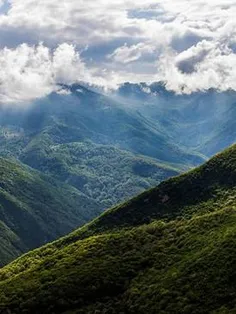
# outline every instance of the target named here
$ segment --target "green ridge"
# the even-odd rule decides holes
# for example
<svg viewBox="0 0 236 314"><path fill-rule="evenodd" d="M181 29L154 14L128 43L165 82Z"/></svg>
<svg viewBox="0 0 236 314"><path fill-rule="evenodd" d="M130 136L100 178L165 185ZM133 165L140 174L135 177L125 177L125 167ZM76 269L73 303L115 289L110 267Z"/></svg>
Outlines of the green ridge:
<svg viewBox="0 0 236 314"><path fill-rule="evenodd" d="M64 184L38 172L13 160L7 160L0 157L0 235L1 239L0 248L0 265L4 265L26 251L35 248L55 239L69 232L88 221L99 213L98 204L70 186Z"/></svg>
<svg viewBox="0 0 236 314"><path fill-rule="evenodd" d="M156 123L142 114L136 109L129 105L125 105L116 101L111 97L105 96L82 86L76 86L66 87L72 92L68 95L61 95L53 93L31 105L28 110L12 111L0 108L0 156L7 157L13 157L33 168L73 186L88 197L93 199L100 204L101 211L126 200L158 184L169 177L173 176L205 161L206 157L201 153L179 146L177 142L161 124L157 118Z"/></svg>
<svg viewBox="0 0 236 314"><path fill-rule="evenodd" d="M202 166L185 174L162 183L156 188L146 192L124 204L111 209L89 224L59 240L27 254L0 270L0 302L2 311L13 313L117 313L203 314L236 313L236 267L236 209L235 205L236 193L235 184L236 180L236 146L232 146Z"/></svg>

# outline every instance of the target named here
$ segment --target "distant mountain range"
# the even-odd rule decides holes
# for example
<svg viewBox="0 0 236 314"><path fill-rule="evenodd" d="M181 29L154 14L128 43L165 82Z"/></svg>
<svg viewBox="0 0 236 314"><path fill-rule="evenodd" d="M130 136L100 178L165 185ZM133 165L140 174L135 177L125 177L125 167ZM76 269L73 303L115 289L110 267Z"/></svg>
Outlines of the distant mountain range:
<svg viewBox="0 0 236 314"><path fill-rule="evenodd" d="M221 92L211 89L204 92L198 92L187 95L177 95L171 91L167 91L164 84L160 82L149 85L144 83L138 84L134 84L126 83L119 88L115 95L122 101L135 107L139 112L156 125L164 129L164 133L169 135L175 143L181 146L201 153L209 157L223 149L234 143L236 138L236 127L234 122L235 116L236 92L231 90L225 92Z"/></svg>
<svg viewBox="0 0 236 314"><path fill-rule="evenodd" d="M62 87L68 92L59 94L54 93L32 105L29 109L20 111L4 110L0 113L0 154L5 157L14 157L27 165L73 186L83 193L99 202L102 210L157 184L164 179L177 174L183 170L203 162L205 158L202 154L187 149L175 144L167 132L153 123L150 119L145 118L140 112L115 100L113 96L109 97L90 90L82 86L73 85L69 87Z"/></svg>
<svg viewBox="0 0 236 314"><path fill-rule="evenodd" d="M3 313L141 313L183 314L235 313L236 307L235 275L236 247L235 243L236 233L235 183L236 179L236 145L216 156L200 167L175 178L169 179L158 186L121 205L112 208L90 223L65 237L53 243L31 252L0 270L0 302Z"/></svg>
<svg viewBox="0 0 236 314"><path fill-rule="evenodd" d="M215 153L234 142L236 136L235 115L235 106L236 94L232 91L220 93L214 90L187 95L176 95L172 92L167 91L163 83L147 84L134 84L126 83L116 91L106 93L91 87L80 84L69 86L61 86L61 93L53 93L44 99L40 99L23 109L0 108L0 157L0 167L5 169L1 179L4 193L8 193L8 197L14 200L14 206L25 209L11 211L6 205L0 215L1 232L4 240L0 246L0 261L2 265L28 250L55 239L71 231L82 224L86 223L104 210L157 185L164 180L202 163ZM19 179L9 184L6 173L13 177L15 172ZM42 199L40 193L48 193L49 202ZM26 243L30 233L31 243ZM47 216L48 211L51 212L50 220ZM32 179L32 185L25 182ZM21 174L27 174L25 180ZM22 196L21 187L25 188ZM29 230L24 235L25 229Z"/></svg>

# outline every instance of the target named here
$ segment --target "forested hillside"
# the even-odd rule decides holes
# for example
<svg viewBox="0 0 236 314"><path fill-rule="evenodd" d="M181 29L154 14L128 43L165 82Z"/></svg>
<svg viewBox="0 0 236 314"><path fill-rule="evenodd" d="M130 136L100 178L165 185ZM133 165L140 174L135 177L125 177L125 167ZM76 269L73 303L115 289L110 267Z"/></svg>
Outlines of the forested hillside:
<svg viewBox="0 0 236 314"><path fill-rule="evenodd" d="M67 236L51 244L29 253L0 270L0 303L3 311L14 313L107 313L177 313L215 313L234 313L236 309L235 276L235 268L236 252L235 247L236 227L235 194L236 164L236 146L232 146L200 167L176 178L170 179L124 204L113 208L89 224Z"/></svg>
<svg viewBox="0 0 236 314"><path fill-rule="evenodd" d="M202 163L205 159L204 155L177 145L167 132L142 115L136 110L122 104L112 98L79 85L63 87L70 93L65 95L53 93L46 97L37 101L26 109L15 110L5 109L0 110L0 155L6 157L13 156L29 166L71 185L87 196L96 200L100 205L101 211L151 187L155 186L163 180L195 165Z"/></svg>
<svg viewBox="0 0 236 314"><path fill-rule="evenodd" d="M93 218L100 213L100 207L94 200L86 196L70 186L59 182L46 175L43 175L13 160L7 160L0 157L0 234L1 238L0 245L0 266L4 265L23 253L55 239L69 232Z"/></svg>

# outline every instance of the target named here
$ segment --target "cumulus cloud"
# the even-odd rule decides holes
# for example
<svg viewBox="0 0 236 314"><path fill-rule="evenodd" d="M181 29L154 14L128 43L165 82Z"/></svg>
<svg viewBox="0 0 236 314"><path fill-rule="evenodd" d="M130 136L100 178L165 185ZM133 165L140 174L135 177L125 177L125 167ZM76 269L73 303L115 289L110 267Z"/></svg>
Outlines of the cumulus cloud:
<svg viewBox="0 0 236 314"><path fill-rule="evenodd" d="M222 90L230 88L235 89L235 77L234 72L236 48L236 23L235 19L236 7L235 0L210 0L206 1L198 0L163 0L158 2L154 0L112 0L68 0L64 1L48 0L0 0L0 52L1 60L6 59L6 63L0 71L0 80L8 83L2 83L0 89L1 100L7 101L33 98L33 94L37 97L55 89L58 82L71 82L80 79L92 80L97 83L112 86L127 80L134 82L163 80L167 82L167 87L176 91L189 93L214 87ZM30 65L22 73L19 63L26 59ZM32 89L30 76L39 81L36 88ZM36 66L36 58L43 58L41 67ZM83 61L76 51L82 49ZM17 62L13 61L13 54L18 55ZM4 14L1 14L1 2L4 6ZM45 45L38 45L42 41ZM11 80L7 78L7 71Z"/></svg>
<svg viewBox="0 0 236 314"><path fill-rule="evenodd" d="M180 93L189 93L200 90L206 90L210 88L215 88L219 90L236 89L234 68L236 64L235 46L236 32L236 23L234 19L236 8L234 1L214 1L202 2L195 0L189 1L189 5L185 0L177 2L186 10L175 19L176 30L173 34L173 38L164 50L157 62L158 69L156 79L166 81L168 88ZM186 45L186 34L190 32L195 35L196 41L189 45L187 40L187 46L180 50L180 41L181 35ZM171 9L166 3L166 8L167 12L178 13L179 9L174 4ZM176 40L178 44L176 48Z"/></svg>
<svg viewBox="0 0 236 314"><path fill-rule="evenodd" d="M9 31L15 32L22 36L22 30L29 31L35 34L36 38L39 38L44 41L70 41L79 44L88 44L121 37L140 36L140 29L147 27L135 19L128 17L127 12L134 8L147 7L154 3L154 0L147 0L144 5L142 0L133 1L129 0L115 0L111 1L103 0L83 0L79 1L75 0L60 1L52 0L10 0L11 6L6 16L0 17L0 28L2 32Z"/></svg>
<svg viewBox="0 0 236 314"><path fill-rule="evenodd" d="M201 90L206 90L212 88L222 91L230 89L236 90L236 75L235 71L236 61L236 56L228 46L215 43L201 42L195 47L191 48L187 51L179 55L175 55L173 51L166 52L166 54L161 57L158 63L159 67L159 77L165 81L168 86L166 87L179 93L190 93Z"/></svg>
<svg viewBox="0 0 236 314"><path fill-rule="evenodd" d="M127 44L118 48L110 55L107 57L112 59L116 62L119 62L125 64L136 61L142 57L143 56L149 54L153 54L155 49L154 47L148 45L143 43L138 43L140 44L133 45L129 47Z"/></svg>
<svg viewBox="0 0 236 314"><path fill-rule="evenodd" d="M81 79L87 79L87 70L79 55L73 46L66 44L59 45L56 49L52 50L42 44L35 46L28 46L27 44L23 44L14 49L3 48L0 52L0 100L1 104L17 103L21 104L46 95L53 91L57 91L59 88L59 84L69 84Z"/></svg>

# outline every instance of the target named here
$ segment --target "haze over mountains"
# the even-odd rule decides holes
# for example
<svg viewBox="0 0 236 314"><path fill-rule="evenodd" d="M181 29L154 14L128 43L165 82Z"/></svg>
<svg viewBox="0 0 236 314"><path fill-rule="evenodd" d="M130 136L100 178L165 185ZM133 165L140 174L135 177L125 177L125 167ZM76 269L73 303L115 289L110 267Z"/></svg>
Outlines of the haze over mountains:
<svg viewBox="0 0 236 314"><path fill-rule="evenodd" d="M134 102L138 109L143 115L159 125L165 130L176 144L200 152L209 157L235 142L235 131L234 118L235 112L236 92L232 90L221 92L214 89L192 93L190 95L178 94L166 90L165 83L161 83L145 84L147 83L135 84L126 83L118 89L118 94L124 100L129 99L131 103Z"/></svg>
<svg viewBox="0 0 236 314"><path fill-rule="evenodd" d="M14 158L27 165L65 184L68 189L75 188L78 193L88 200L86 218L81 222L85 222L94 217L94 214L133 196L155 185L169 177L174 176L187 169L202 163L209 157L234 142L236 129L234 122L235 92L231 91L220 93L214 90L187 95L177 95L166 90L163 84L159 83L148 85L143 83L139 84L125 83L116 92L105 94L83 85L62 86L61 92L52 94L29 105L25 109L2 108L0 118L0 154L6 158ZM79 200L74 205L77 211L85 211ZM71 230L80 224L80 217L71 224ZM66 227L59 235L71 231ZM35 242L35 247L44 242Z"/></svg>
<svg viewBox="0 0 236 314"><path fill-rule="evenodd" d="M202 162L205 157L197 152L175 144L173 137L162 126L159 122L155 124L151 119L147 118L136 109L119 102L110 97L94 92L82 86L75 86L69 87L64 87L65 94L53 94L33 104L27 109L19 111L4 108L1 114L1 154L5 156L12 156L32 167L48 174L52 174L61 180L74 186L86 194L104 202L103 209L156 184L168 176L176 174L182 170ZM122 187L119 186L122 177Z"/></svg>
<svg viewBox="0 0 236 314"><path fill-rule="evenodd" d="M9 218L5 208L1 215L4 243L0 251L2 264L31 249L61 236L93 218L104 210L158 184L168 178L204 162L207 158L231 144L235 141L236 129L234 121L236 93L232 91L221 93L214 90L187 95L177 95L166 90L162 82L150 85L125 83L116 91L105 93L84 85L62 86L60 93L54 93L23 108L2 107L0 114L0 155L7 159L0 159L0 165L10 177L17 170L18 180L6 181L7 175L2 176L2 193L7 193L9 198L14 199L14 209L20 206L21 210L14 210ZM32 230L26 234L32 238L30 245L24 235L24 228ZM51 205L42 205L51 194ZM25 178L32 178L33 185L25 184ZM45 196L40 186L45 186L49 196ZM48 210L54 218L47 223ZM30 169L18 163L20 162L40 172L34 172ZM48 223L54 224L54 229L46 228ZM33 206L34 202L40 204L40 210ZM24 199L20 187L25 186ZM64 205L63 209L57 205L57 201ZM35 227L31 227L33 220ZM60 222L60 228L56 222Z"/></svg>
<svg viewBox="0 0 236 314"><path fill-rule="evenodd" d="M47 97L34 102L25 109L2 109L1 116L3 154L9 153L24 161L32 166L30 156L40 140L43 147L47 141L57 144L64 144L89 141L94 144L109 145L136 155L138 154L147 156L163 162L192 166L197 164L233 143L235 139L235 128L233 122L236 95L234 91L219 92L213 89L202 92L197 92L190 95L179 95L166 90L163 83L154 83L150 85L144 83L138 84L124 83L117 91L106 93L98 92L91 87L82 85L62 86L60 93L52 93ZM37 155L33 167L37 167ZM14 149L10 148L14 142Z"/></svg>

